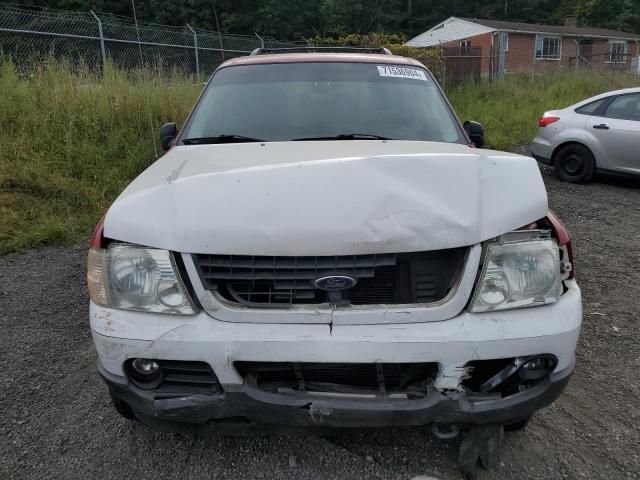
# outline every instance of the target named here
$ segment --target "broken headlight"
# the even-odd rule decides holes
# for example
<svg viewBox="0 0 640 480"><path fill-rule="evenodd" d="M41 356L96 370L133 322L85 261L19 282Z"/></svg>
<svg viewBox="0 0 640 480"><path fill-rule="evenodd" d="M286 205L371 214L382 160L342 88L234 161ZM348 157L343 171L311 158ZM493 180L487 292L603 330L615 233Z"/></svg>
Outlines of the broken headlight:
<svg viewBox="0 0 640 480"><path fill-rule="evenodd" d="M196 313L193 303L178 273L174 257L170 251L119 243L112 243L105 249L90 248L89 252L87 277L90 296L94 303L108 307L158 313L168 313L189 315Z"/></svg>
<svg viewBox="0 0 640 480"><path fill-rule="evenodd" d="M532 240L492 243L487 248L484 264L470 308L471 312L482 312L526 307L549 304L557 301L561 292L559 252L556 240L549 238Z"/></svg>

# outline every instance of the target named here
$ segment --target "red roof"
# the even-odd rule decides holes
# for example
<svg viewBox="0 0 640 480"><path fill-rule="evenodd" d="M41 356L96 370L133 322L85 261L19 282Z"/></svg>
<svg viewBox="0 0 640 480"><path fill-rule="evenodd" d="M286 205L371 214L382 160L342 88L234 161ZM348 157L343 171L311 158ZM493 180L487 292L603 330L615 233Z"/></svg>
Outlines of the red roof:
<svg viewBox="0 0 640 480"><path fill-rule="evenodd" d="M375 54L349 53L279 53L277 54L262 54L233 58L221 64L219 68L242 65L292 63L334 63L338 62L349 63L365 63L386 64L409 65L425 68L422 63L414 59L395 55Z"/></svg>

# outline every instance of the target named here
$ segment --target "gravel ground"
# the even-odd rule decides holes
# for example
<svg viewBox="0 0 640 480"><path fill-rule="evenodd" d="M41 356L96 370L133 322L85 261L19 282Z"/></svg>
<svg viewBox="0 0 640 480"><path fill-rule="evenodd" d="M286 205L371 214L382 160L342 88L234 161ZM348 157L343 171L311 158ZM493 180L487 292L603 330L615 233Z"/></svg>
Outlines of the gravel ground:
<svg viewBox="0 0 640 480"><path fill-rule="evenodd" d="M257 437L188 436L155 431L120 418L112 408L106 390L95 370L95 355L88 327L87 301L84 292L85 249L55 247L0 257L0 474L0 478L148 478L156 480L180 477L186 478L409 479L422 475L446 479L461 478L455 465L456 443L437 441L424 429L399 429L370 434L346 434L331 438L267 436ZM637 317L640 304L640 184L603 179L585 186L562 184L543 168L552 207L564 219L573 234L578 278L584 294L584 323L578 351L578 367L569 387L556 404L538 413L526 431L507 434L499 468L482 474L481 479L640 478L640 419L638 371L640 367L640 336Z"/></svg>

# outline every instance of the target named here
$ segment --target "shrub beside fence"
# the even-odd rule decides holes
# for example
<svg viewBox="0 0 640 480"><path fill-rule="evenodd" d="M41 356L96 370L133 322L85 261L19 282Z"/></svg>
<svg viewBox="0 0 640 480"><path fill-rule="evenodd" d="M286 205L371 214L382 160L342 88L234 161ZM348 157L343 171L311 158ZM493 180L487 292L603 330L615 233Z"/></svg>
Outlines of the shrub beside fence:
<svg viewBox="0 0 640 480"><path fill-rule="evenodd" d="M308 42L315 46L363 47L378 47L383 46L387 48L394 54L414 58L423 63L436 77L440 81L443 68L443 59L442 50L438 48L432 49L422 49L411 47L404 45L406 40L402 35L379 33L364 34L366 35L352 34L340 38L316 36Z"/></svg>

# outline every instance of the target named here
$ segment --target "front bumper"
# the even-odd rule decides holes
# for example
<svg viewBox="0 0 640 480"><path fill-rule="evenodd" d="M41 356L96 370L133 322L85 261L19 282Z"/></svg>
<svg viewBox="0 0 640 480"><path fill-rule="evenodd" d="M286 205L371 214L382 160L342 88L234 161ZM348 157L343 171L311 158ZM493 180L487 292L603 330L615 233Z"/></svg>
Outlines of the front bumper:
<svg viewBox="0 0 640 480"><path fill-rule="evenodd" d="M178 398L154 400L151 394L128 383L126 378L110 374L98 362L98 369L113 395L129 404L140 421L150 426L177 431L186 431L208 429L221 432L246 433L261 431L294 432L301 429L320 430L342 428L377 428L393 426L418 426L432 424L476 425L494 423L513 423L527 418L537 410L550 404L562 393L575 367L573 361L569 367L553 374L541 383L522 392L503 398L498 394L467 394L463 392L440 392L432 386L425 398L416 400L381 398L340 398L302 392L290 393L268 393L246 383L240 392L227 392L216 395L195 395Z"/></svg>
<svg viewBox="0 0 640 480"><path fill-rule="evenodd" d="M517 310L471 314L465 311L450 320L405 324L350 325L300 324L255 324L220 321L204 313L188 317L149 314L90 306L92 332L99 359L99 368L113 393L131 405L140 419L148 424L167 423L175 427L179 423L229 425L236 431L260 424L294 427L350 426L373 427L393 425L420 425L430 423L469 423L516 422L553 401L564 388L573 369L582 316L580 291L574 280L567 280L567 290L556 304ZM439 373L427 397L418 400L396 399L380 397L360 399L312 394L270 394L246 384L234 366L237 361L285 362L399 363L438 362ZM206 362L213 369L225 393L220 396L187 396L176 399L154 400L149 393L128 384L123 369L126 360L135 357ZM507 397L465 395L460 385L468 372L465 367L470 361L529 356L542 353L554 354L558 360L556 370L549 379L523 392ZM242 419L241 424L234 424L234 418Z"/></svg>

